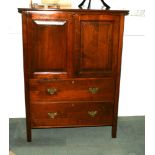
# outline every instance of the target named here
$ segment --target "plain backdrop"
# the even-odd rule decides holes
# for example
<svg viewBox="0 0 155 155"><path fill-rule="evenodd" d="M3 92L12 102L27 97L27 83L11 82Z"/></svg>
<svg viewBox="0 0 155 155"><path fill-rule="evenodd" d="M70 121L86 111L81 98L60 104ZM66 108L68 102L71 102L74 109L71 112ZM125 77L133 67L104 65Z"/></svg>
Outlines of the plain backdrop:
<svg viewBox="0 0 155 155"><path fill-rule="evenodd" d="M120 91L119 108L119 116L124 116L147 115L148 129L147 127L148 135L145 139L149 142L148 149L148 155L152 155L153 147L154 142L150 140L153 136L154 128L154 122L155 86L155 52L154 45L155 47L154 30L155 26L154 22L155 16L154 18L155 13L153 8L154 4L152 3L148 6L145 5L145 0L105 0L112 8L110 9L125 9L130 10L131 14L125 18L125 26L123 48L122 62L121 81ZM21 19L21 15L17 11L17 7L28 7L28 0L15 0L11 1L1 1L0 18L0 106L0 123L1 121L0 135L1 139L0 144L0 154L7 155L8 153L8 136L9 130L8 126L9 122L8 118L12 118L25 117L24 94L23 68L22 51L22 38ZM72 0L73 4L77 6L81 0ZM94 0L95 4L101 5L95 0ZM144 12L147 8L149 12Z"/></svg>

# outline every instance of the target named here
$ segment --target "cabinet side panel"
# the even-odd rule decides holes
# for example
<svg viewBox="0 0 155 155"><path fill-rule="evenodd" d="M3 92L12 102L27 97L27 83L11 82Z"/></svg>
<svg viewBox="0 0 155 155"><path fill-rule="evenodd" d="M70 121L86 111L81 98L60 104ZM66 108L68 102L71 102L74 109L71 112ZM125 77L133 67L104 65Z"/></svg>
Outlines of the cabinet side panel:
<svg viewBox="0 0 155 155"><path fill-rule="evenodd" d="M119 38L118 42L119 40L118 49L117 63L117 67L115 79L116 82L115 87L115 91L114 106L114 116L112 130L112 137L116 137L117 127L118 111L119 94L120 82L121 68L122 52L123 40L124 24L124 16L122 16L124 15L120 16L119 34Z"/></svg>
<svg viewBox="0 0 155 155"><path fill-rule="evenodd" d="M28 45L28 39L27 22L27 14L26 12L22 12L22 26L23 42L23 59L24 65L23 63L24 69L24 75L25 91L25 101L26 115L26 119L27 135L27 140L30 141L31 141L31 123L30 108L30 104L29 87L29 83L30 69L29 71L30 67L30 55Z"/></svg>

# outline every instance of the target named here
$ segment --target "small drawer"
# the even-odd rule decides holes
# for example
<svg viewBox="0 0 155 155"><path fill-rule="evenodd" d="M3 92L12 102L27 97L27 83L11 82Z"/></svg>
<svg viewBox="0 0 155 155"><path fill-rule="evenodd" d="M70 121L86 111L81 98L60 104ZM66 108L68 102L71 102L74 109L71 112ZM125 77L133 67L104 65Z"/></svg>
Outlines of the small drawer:
<svg viewBox="0 0 155 155"><path fill-rule="evenodd" d="M74 107L76 107L74 112L73 112L75 116L74 116L80 126L85 126L83 125L90 126L107 125L111 125L113 120L113 103L111 102L90 102L88 103L79 103Z"/></svg>
<svg viewBox="0 0 155 155"><path fill-rule="evenodd" d="M105 79L98 78L100 79L74 79L54 80L46 79L48 80L40 79L41 80L35 79L31 79L30 82L30 99L32 102L37 101L63 101L103 101L112 102L114 97L114 83L113 79L109 78L103 78Z"/></svg>
<svg viewBox="0 0 155 155"><path fill-rule="evenodd" d="M107 103L103 102L79 102L59 103L55 103L51 102L53 103L32 103L31 106L31 123L32 127L52 127L79 126L91 126L108 125L112 125L113 117L113 105L111 102Z"/></svg>

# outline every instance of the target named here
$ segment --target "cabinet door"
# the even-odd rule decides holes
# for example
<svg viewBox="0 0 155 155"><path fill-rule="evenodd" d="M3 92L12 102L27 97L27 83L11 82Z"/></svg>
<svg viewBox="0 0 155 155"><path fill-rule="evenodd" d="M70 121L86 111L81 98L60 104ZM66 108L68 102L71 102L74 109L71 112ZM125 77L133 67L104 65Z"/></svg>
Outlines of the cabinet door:
<svg viewBox="0 0 155 155"><path fill-rule="evenodd" d="M55 77L64 76L62 77L68 76L72 73L71 68L72 62L70 61L72 53L72 34L73 36L72 29L73 31L72 14L70 13L63 13L54 11L46 12L48 11L44 11L40 12L36 12L30 13L28 15L28 22L27 26L28 36L28 46L30 55L29 59L30 63L30 67L31 73L33 76L40 77L44 77L57 76Z"/></svg>
<svg viewBox="0 0 155 155"><path fill-rule="evenodd" d="M75 69L75 74L80 77L99 77L110 76L114 75L115 70L117 62L117 55L119 31L119 16L106 15L102 15L98 14L94 15L90 14L91 15L84 15L76 16L76 30L75 49L76 51L74 55L75 61L74 65Z"/></svg>

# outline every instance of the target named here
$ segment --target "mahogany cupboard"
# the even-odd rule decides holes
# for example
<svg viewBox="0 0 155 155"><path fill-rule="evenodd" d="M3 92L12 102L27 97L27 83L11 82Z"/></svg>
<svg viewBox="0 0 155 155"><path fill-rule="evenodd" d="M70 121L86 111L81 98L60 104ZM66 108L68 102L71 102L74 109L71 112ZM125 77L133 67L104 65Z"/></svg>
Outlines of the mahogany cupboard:
<svg viewBox="0 0 155 155"><path fill-rule="evenodd" d="M27 126L27 140L31 142L31 128L38 128L65 127L94 126L101 126L103 125L112 126L112 137L116 137L117 122L118 104L120 79L121 61L122 45L124 22L124 16L128 14L128 11L118 10L98 10L66 9L35 9L19 8L18 11L22 14L23 46L24 69L25 89L26 118Z"/></svg>

